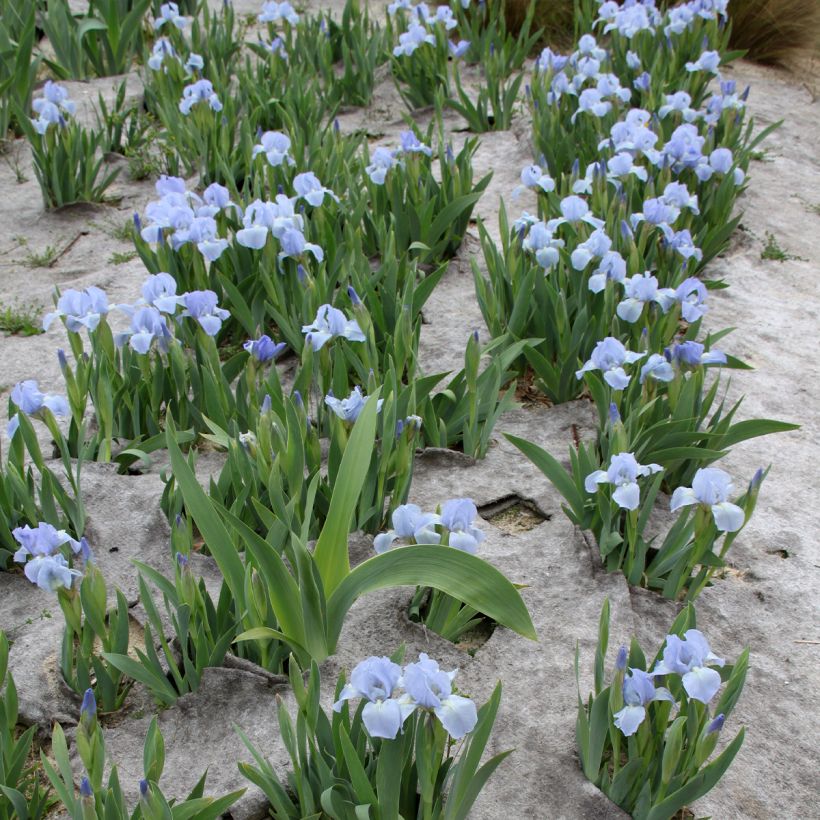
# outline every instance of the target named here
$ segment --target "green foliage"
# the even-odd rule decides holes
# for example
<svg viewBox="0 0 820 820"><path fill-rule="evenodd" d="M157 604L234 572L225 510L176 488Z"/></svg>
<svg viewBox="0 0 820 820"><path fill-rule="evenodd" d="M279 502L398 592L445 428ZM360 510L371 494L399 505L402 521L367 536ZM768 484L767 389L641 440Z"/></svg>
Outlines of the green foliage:
<svg viewBox="0 0 820 820"><path fill-rule="evenodd" d="M35 3L18 3L13 0L0 0L0 86L0 150L4 150L11 130L15 134L20 133L22 128L21 113L30 110L32 95L41 61L34 53L36 36L35 15Z"/></svg>
<svg viewBox="0 0 820 820"><path fill-rule="evenodd" d="M108 820L112 818L127 820L152 820L156 818L169 818L173 820L217 820L241 797L245 790L241 789L220 797L204 797L206 774L201 777L192 791L184 800L177 801L166 799L159 785L165 762L165 744L155 717L150 724L144 743L144 779L140 785L140 798L134 810L128 811L116 764L112 766L107 781L103 778L106 762L104 736L95 716L84 716L77 731L77 746L86 773L84 781L89 793L75 795L74 777L64 731L59 724L54 724L52 735L52 752L54 763L42 752L40 756L42 766L60 801L72 820Z"/></svg>
<svg viewBox="0 0 820 820"><path fill-rule="evenodd" d="M18 695L14 680L8 668L9 654L9 643L4 632L0 630L0 718L0 820L39 820L49 813L55 802L39 779L37 769L30 763L37 727L33 725L24 731L18 728Z"/></svg>
<svg viewBox="0 0 820 820"><path fill-rule="evenodd" d="M760 255L761 260L771 260L781 262L796 260L807 261L801 257L790 253L784 250L780 245L776 236L767 230L766 235L766 242L763 250Z"/></svg>
<svg viewBox="0 0 820 820"><path fill-rule="evenodd" d="M694 600L716 571L725 566L724 557L739 532L722 532L717 529L710 510L706 506L685 507L662 539L646 538L644 534L665 475L663 471L641 482L641 504L634 510L623 509L612 496L616 488L608 484L591 494L585 489L585 478L597 470L607 468L612 455L632 451L625 447L622 425L618 422L609 428L615 428L609 452L599 461L596 445L582 443L569 452L570 474L551 454L534 444L510 435L506 437L538 467L562 495L566 503L562 508L570 520L580 528L591 530L594 535L607 571L622 571L629 583L660 591L666 598ZM744 527L753 513L764 474L753 478L746 493L734 501L744 512ZM687 447L669 448L669 452L685 452ZM639 459L637 463L653 463Z"/></svg>
<svg viewBox="0 0 820 820"><path fill-rule="evenodd" d="M105 134L86 130L72 119L63 126L59 125L50 126L44 135L39 134L24 113L18 107L17 112L21 128L30 145L35 174L41 189L45 208L56 208L80 202L100 202L104 200L105 192L117 177L120 169L107 169L102 153Z"/></svg>
<svg viewBox="0 0 820 820"><path fill-rule="evenodd" d="M677 676L668 675L661 679L670 690L679 708L677 717L672 719L670 702L656 701L646 705L646 717L632 736L625 738L614 722L614 714L624 706L622 691L625 671L616 669L612 685L604 687L603 680L609 629L609 605L607 600L602 611L595 666L595 689L586 702L581 699L579 682L578 715L576 725L576 741L583 773L613 801L637 820L665 820L704 795L714 787L731 764L744 740L744 729L713 759L709 761L718 740L719 730L709 731L713 716L722 715L727 721L742 691L748 665L748 649L743 651L735 664L724 666L719 672L725 688L711 714L708 706L688 696ZM639 645L633 638L626 662L629 669L652 670L661 654L648 664ZM682 611L670 629L670 634L682 637L687 630L695 628L695 613L690 604ZM575 665L577 680L579 653L577 649Z"/></svg>
<svg viewBox="0 0 820 820"><path fill-rule="evenodd" d="M7 305L0 303L0 332L9 335L34 336L42 333L41 308L33 303L29 304Z"/></svg>
<svg viewBox="0 0 820 820"><path fill-rule="evenodd" d="M217 607L213 604L202 579L195 581L189 563L190 543L185 553L177 552L175 581L171 582L160 573L144 564L136 562L141 573L139 581L140 600L147 614L149 623L145 627L145 650L135 647L136 660L124 654L106 653L104 659L128 677L145 685L159 705L170 707L180 696L198 690L203 669L221 665L236 633L236 615L224 588ZM150 579L162 593L165 615L173 630L173 642L167 640L165 623L145 578ZM161 656L157 651L155 640L160 644Z"/></svg>
<svg viewBox="0 0 820 820"><path fill-rule="evenodd" d="M82 581L68 589L60 587L56 593L66 621L60 663L63 680L77 693L93 690L104 711L113 712L120 708L131 684L123 677L122 673L105 659L105 653L127 654L129 644L129 618L127 601L120 591L116 590L116 606L108 610L106 585L101 573L94 563L86 561Z"/></svg>
<svg viewBox="0 0 820 820"><path fill-rule="evenodd" d="M312 664L307 686L302 682L294 660L290 677L298 707L295 725L284 704L279 705L277 718L293 768L284 784L271 765L237 728L255 763L238 763L243 775L263 790L271 805L271 815L279 820L288 820L320 815L340 820L416 818L427 820L463 820L485 783L510 752L501 752L480 765L502 696L500 682L489 701L479 710L477 725L454 755L446 732L430 713L418 710L405 721L401 734L395 740L370 738L362 722L363 703L352 715L347 705L329 717L320 706L320 677L317 663ZM336 685L337 699L345 682L343 676Z"/></svg>
<svg viewBox="0 0 820 820"><path fill-rule="evenodd" d="M19 412L19 428L12 438L0 470L0 570L4 569L19 545L12 536L12 530L19 526L36 526L41 522L50 523L58 529L64 529L76 539L82 537L85 526L85 513L80 490L81 460L72 463L66 448L62 450L61 460L63 471L62 478L47 464L39 445L36 433L28 416ZM50 432L60 434L59 428L50 410L44 407L40 412ZM9 402L9 417L18 410Z"/></svg>
<svg viewBox="0 0 820 820"><path fill-rule="evenodd" d="M245 613L238 641L250 641L264 662L271 655L284 661L277 643L294 653L301 665L326 658L333 653L347 612L356 599L370 591L400 585L423 585L440 589L502 624L531 638L535 632L518 591L496 570L479 558L460 552L421 547L378 555L350 569L347 541L353 516L367 474L367 455L373 450L376 422L376 397L371 396L355 425L341 461L327 518L312 554L306 547L306 528L299 534L288 532L284 522L271 517L268 535L264 539L205 495L169 430L168 439L172 468L192 518L222 572L239 612ZM315 477L308 494L315 495Z"/></svg>
<svg viewBox="0 0 820 820"><path fill-rule="evenodd" d="M50 0L43 6L39 21L57 58L45 62L59 79L85 79L92 75L102 77L123 74L130 70L133 59L142 50L142 21L152 0L89 0L87 13L83 15L74 15L67 0Z"/></svg>

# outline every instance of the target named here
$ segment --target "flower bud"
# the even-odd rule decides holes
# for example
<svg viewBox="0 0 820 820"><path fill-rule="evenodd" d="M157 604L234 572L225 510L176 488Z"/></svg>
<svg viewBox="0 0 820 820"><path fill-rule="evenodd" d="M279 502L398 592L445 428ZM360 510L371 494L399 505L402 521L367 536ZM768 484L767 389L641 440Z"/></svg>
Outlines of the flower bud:
<svg viewBox="0 0 820 820"><path fill-rule="evenodd" d="M90 729L93 725L96 719L97 707L95 697L92 689L88 688L84 694L80 712L80 722L83 727Z"/></svg>
<svg viewBox="0 0 820 820"><path fill-rule="evenodd" d="M616 670L623 671L626 667L628 655L627 648L626 646L621 646L618 652L616 660Z"/></svg>

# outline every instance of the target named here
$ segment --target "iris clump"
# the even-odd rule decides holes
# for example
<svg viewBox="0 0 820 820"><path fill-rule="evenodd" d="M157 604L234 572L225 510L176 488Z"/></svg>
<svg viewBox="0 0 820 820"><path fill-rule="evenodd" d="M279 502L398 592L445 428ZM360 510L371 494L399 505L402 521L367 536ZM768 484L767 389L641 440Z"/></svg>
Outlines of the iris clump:
<svg viewBox="0 0 820 820"><path fill-rule="evenodd" d="M583 773L632 817L669 817L709 791L731 764L744 740L744 728L718 755L713 757L718 739L741 694L747 672L749 652L746 648L732 665L712 653L706 637L696 628L694 608L686 606L672 626L661 651L649 662L636 641L619 649L611 684L605 685L604 672L609 636L609 601L602 610L596 655L595 689L584 702L579 694L576 740ZM594 742L595 736L604 740L599 744Z"/></svg>
<svg viewBox="0 0 820 820"><path fill-rule="evenodd" d="M403 817L443 818L461 816L470 810L484 783L509 752L498 753L479 767L502 695L500 683L485 706L477 708L473 700L456 692L454 682L457 670L446 672L424 652L415 663L401 664L401 652L392 658L372 656L354 666L348 683L343 676L336 685L336 701L330 714L317 707L320 681L318 666L313 664L306 684L295 681L294 690L298 707L295 722L283 706L278 710L279 727L284 736L300 738L289 750L293 769L288 782L298 784L296 793L288 792L274 769L241 731L240 735L254 758L254 764L239 763L242 773L261 787L282 816L299 816L320 803L321 796L331 790L347 803L382 812L391 806ZM361 703L355 711L349 704L357 698ZM459 740L458 755L452 745Z"/></svg>
<svg viewBox="0 0 820 820"><path fill-rule="evenodd" d="M106 169L103 156L105 133L84 129L75 119L76 103L70 99L66 88L49 80L43 88L43 96L35 98L31 103L36 119L19 116L19 124L31 148L34 171L40 187L45 207L50 209L81 202L98 202L103 200L106 191L118 176L119 169Z"/></svg>

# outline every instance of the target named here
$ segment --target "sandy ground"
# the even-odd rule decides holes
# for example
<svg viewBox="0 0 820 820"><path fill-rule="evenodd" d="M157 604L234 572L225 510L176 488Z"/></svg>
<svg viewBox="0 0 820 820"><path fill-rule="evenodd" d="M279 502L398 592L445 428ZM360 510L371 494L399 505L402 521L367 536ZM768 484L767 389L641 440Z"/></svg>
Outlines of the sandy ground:
<svg viewBox="0 0 820 820"><path fill-rule="evenodd" d="M743 485L759 466L773 465L753 519L729 553L730 571L698 599L698 621L716 653L732 661L746 645L751 647L750 671L743 697L724 732L727 740L744 724L747 740L726 777L694 810L718 818L817 818L819 728L816 699L820 678L818 495L820 452L820 364L818 342L820 231L820 162L816 86L801 77L740 62L732 72L740 86L752 85L749 107L759 128L782 118L783 126L766 141L764 159L751 164L751 186L739 204L744 216L730 251L713 263L707 273L732 285L713 295L708 328L738 328L721 346L756 368L733 376L729 396L746 396L739 416L780 418L801 423L801 430L739 445L721 464ZM635 633L651 655L660 643L677 607L601 571L582 537L561 514L559 498L544 478L500 437L503 430L530 438L564 458L575 428L585 435L595 429L588 405L573 403L551 409L517 410L500 420L488 459L475 465L457 454L430 453L420 456L410 499L428 508L456 494L472 496L481 507L515 494L532 502L546 518L531 529L509 525L508 516L489 522L482 554L513 580L528 585L523 594L541 638L534 644L499 628L473 658L407 621L404 613L409 591L395 590L356 603L345 628L338 655L324 665L326 686L331 689L337 672L370 654L390 653L402 642L460 668L459 685L482 701L502 678L505 692L490 750L517 749L481 794L473 818L600 818L621 816L580 774L574 752L575 691L572 664L577 639L585 672L591 668L598 616L605 595L613 606L613 645ZM131 250L114 232L152 197L152 182L131 182L125 169L112 191L116 204L45 213L24 143L17 143L0 163L0 269L3 305L32 303L49 310L53 288L101 286L113 304L133 299L146 273L137 259L116 264L114 254ZM251 670L210 669L199 692L159 715L167 744L166 792L176 796L192 785L207 764L213 792L245 785L232 761L248 757L231 727L241 725L281 769L285 762L273 721L276 682ZM167 527L158 505L162 487L156 470L142 476L120 477L107 465L87 465L84 481L91 539L107 577L137 603L133 557L168 570ZM0 573L0 624L15 641L11 658L25 720L47 726L56 718L71 725L78 705L55 680L60 628L57 604L18 575ZM480 250L473 230L428 304L421 353L428 368L459 367L467 332L484 329L473 291L469 259ZM0 387L3 399L16 381L34 377L47 392L63 390L54 349L65 344L63 328L57 323L48 333L34 337L0 336ZM492 168L495 177L476 211L493 226L500 196L508 198L529 155L527 120L521 117L510 132L484 135L476 160L476 175ZM142 739L154 707L135 686L127 712L108 731L108 750L133 792L140 776ZM403 127L401 106L390 85L384 85L370 110L342 117L343 129L366 124L389 144ZM262 794L250 789L232 816L257 817L264 813ZM793 258L780 262L760 259L767 231ZM72 97L94 99L114 83L71 84ZM37 266L30 257L55 247L53 263ZM213 579L213 569L203 560L198 568ZM367 555L369 544L357 542L358 555ZM528 207L523 199L509 210Z"/></svg>

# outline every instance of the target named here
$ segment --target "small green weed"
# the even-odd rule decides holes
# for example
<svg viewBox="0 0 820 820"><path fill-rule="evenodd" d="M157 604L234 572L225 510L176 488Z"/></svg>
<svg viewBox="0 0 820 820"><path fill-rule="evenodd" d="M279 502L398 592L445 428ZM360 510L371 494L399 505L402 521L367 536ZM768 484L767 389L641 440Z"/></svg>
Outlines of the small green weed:
<svg viewBox="0 0 820 820"><path fill-rule="evenodd" d="M759 162L770 163L774 162L774 160L770 153L768 149L764 149L760 150L755 150L750 153L750 160Z"/></svg>
<svg viewBox="0 0 820 820"><path fill-rule="evenodd" d="M11 306L0 304L0 331L7 335L14 335L31 336L43 333L40 320L41 307L35 304L26 304Z"/></svg>
<svg viewBox="0 0 820 820"><path fill-rule="evenodd" d="M24 260L24 264L29 267L50 267L59 255L59 249L55 246L49 245L41 252L29 251Z"/></svg>
<svg viewBox="0 0 820 820"><path fill-rule="evenodd" d="M115 252L109 257L108 262L109 264L116 265L124 264L136 258L138 254L136 251L128 251L124 252Z"/></svg>
<svg viewBox="0 0 820 820"><path fill-rule="evenodd" d="M761 259L766 260L772 260L782 262L793 260L806 261L803 257L789 253L782 248L774 234L766 231L766 243L761 254Z"/></svg>

